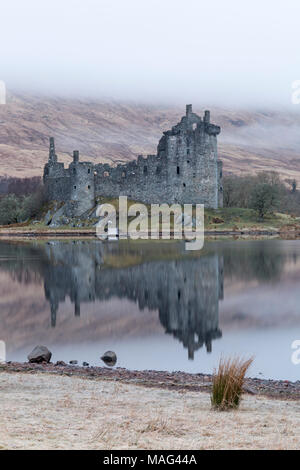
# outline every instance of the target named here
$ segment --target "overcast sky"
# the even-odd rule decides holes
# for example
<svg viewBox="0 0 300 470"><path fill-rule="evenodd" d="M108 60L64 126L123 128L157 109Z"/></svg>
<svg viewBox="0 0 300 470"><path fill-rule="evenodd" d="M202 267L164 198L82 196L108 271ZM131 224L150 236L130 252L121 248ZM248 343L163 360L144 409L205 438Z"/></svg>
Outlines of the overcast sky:
<svg viewBox="0 0 300 470"><path fill-rule="evenodd" d="M0 79L5 81L8 89L87 96L120 98L160 102L184 102L238 105L251 104L263 106L276 105L289 106L291 99L291 82L300 78L300 0L96 0L0 0Z"/></svg>

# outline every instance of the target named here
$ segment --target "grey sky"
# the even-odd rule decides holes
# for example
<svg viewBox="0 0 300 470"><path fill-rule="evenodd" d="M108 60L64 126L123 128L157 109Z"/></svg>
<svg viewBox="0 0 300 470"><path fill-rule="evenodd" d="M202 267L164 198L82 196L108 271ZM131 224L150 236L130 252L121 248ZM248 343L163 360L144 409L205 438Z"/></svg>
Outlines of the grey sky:
<svg viewBox="0 0 300 470"><path fill-rule="evenodd" d="M252 104L264 106L280 104L286 106L290 104L291 82L300 78L300 0L204 0L10 0L0 0L0 79L5 80L8 89L17 89L84 96L108 97L148 101L199 102L237 105Z"/></svg>

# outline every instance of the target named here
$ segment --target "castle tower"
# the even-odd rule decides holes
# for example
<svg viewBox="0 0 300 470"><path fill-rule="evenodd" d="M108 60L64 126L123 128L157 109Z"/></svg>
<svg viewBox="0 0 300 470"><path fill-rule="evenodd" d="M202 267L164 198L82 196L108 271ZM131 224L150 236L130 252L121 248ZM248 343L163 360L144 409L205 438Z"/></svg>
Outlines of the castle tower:
<svg viewBox="0 0 300 470"><path fill-rule="evenodd" d="M73 153L73 162L69 165L70 183L70 200L73 201L74 215L80 215L94 206L95 202L94 172L94 165L90 162L79 162L79 151L75 150Z"/></svg>
<svg viewBox="0 0 300 470"><path fill-rule="evenodd" d="M57 156L55 152L55 147L54 138L50 136L49 143L49 158L44 168L44 173L43 178L46 190L47 200L63 200L69 197L69 189L66 183L66 176L64 166L64 164L57 161Z"/></svg>
<svg viewBox="0 0 300 470"><path fill-rule="evenodd" d="M221 206L223 202L222 187L222 170L221 165L218 161L217 150L217 136L220 132L220 127L210 123L210 111L205 110L203 119L193 112L191 103L186 106L186 113L178 124L172 127L170 131L165 132L158 146L158 155L162 160L166 162L167 172L165 184L165 189L164 202L177 203L203 204L207 207L212 208L217 208Z"/></svg>

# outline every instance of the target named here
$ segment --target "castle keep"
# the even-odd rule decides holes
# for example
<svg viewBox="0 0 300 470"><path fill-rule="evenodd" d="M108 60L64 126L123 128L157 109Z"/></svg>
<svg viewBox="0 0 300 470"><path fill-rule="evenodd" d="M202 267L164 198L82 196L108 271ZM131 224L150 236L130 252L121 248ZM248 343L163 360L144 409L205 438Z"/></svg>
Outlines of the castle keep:
<svg viewBox="0 0 300 470"><path fill-rule="evenodd" d="M180 203L203 204L207 207L214 208L222 207L223 203L222 172L222 162L218 160L217 149L217 136L220 132L220 127L210 123L210 111L205 111L203 119L192 111L192 105L186 105L186 113L179 123L164 133L157 145L157 155L139 156L137 160L115 166L107 164L94 164L90 162L79 162L79 151L73 151L73 161L68 168L64 168L64 164L57 161L57 156L55 152L54 139L50 138L49 160L44 169L44 182L48 199L66 202L68 215L78 216L95 205L95 197L100 196L110 197L127 196L131 199L147 203Z"/></svg>

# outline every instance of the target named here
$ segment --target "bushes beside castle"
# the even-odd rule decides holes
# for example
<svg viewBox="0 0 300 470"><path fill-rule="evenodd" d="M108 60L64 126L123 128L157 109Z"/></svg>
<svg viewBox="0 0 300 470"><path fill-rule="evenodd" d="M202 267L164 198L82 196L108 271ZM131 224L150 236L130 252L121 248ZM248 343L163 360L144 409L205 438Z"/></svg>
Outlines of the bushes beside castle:
<svg viewBox="0 0 300 470"><path fill-rule="evenodd" d="M45 202L44 192L41 183L40 178L39 180L40 184L32 184L30 177L28 180L28 186L23 180L19 180L23 183L18 185L16 179L8 183L7 194L0 197L0 225L7 225L16 223L20 223L38 216L41 208Z"/></svg>

